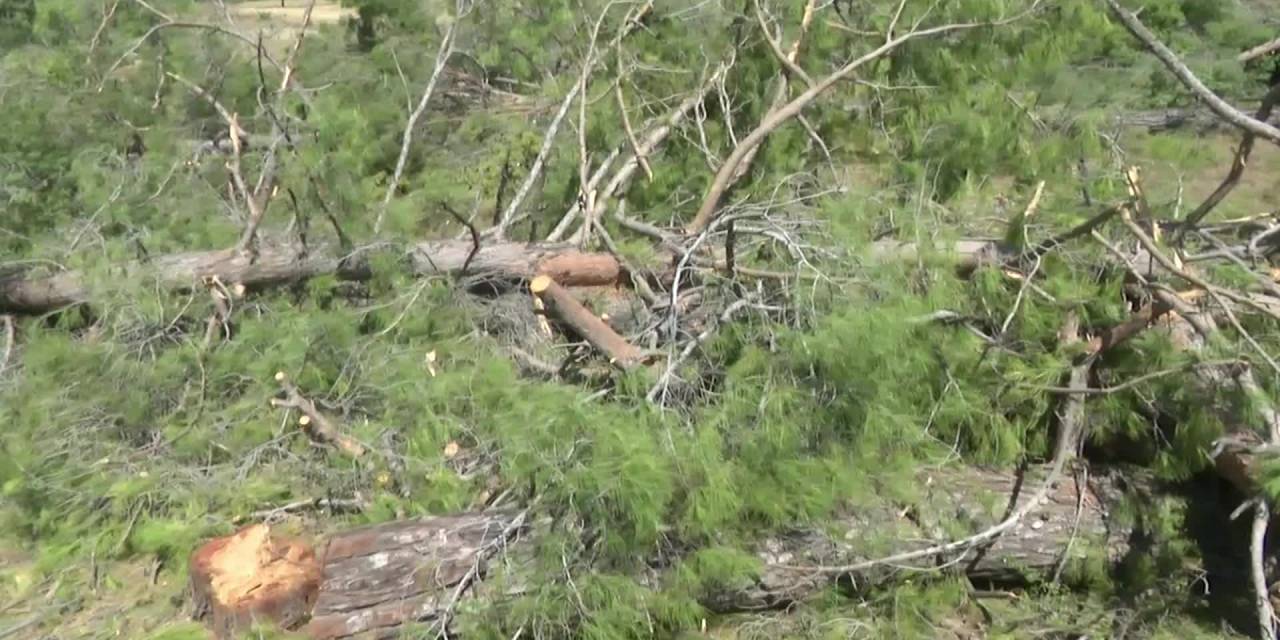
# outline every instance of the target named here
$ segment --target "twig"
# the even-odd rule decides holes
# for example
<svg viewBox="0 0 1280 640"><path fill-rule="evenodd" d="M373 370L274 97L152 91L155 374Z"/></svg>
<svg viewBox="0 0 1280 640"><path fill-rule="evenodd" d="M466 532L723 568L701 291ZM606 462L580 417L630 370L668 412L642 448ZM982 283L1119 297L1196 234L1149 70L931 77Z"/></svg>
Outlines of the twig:
<svg viewBox="0 0 1280 640"><path fill-rule="evenodd" d="M451 21L439 47L431 76L416 107L411 112L404 128L399 156L392 176L387 186L373 229L375 236L381 232L387 209L402 179L412 144L413 133L435 90L438 82L453 52L457 25L464 15L458 15Z"/></svg>
<svg viewBox="0 0 1280 640"><path fill-rule="evenodd" d="M1130 389L1149 381L1173 374L1180 373L1199 368L1211 368L1243 364L1243 360L1235 359L1228 360L1215 360L1191 363L1181 366L1168 368L1139 376L1114 386L1097 388L1078 388L1026 385L1042 391L1065 394L1107 395Z"/></svg>
<svg viewBox="0 0 1280 640"><path fill-rule="evenodd" d="M886 55L911 40L981 27L1003 25L1019 19L1038 9L1041 2L1037 1L1025 11L1011 18L994 21L949 24L928 28L914 28L905 34L888 38L884 44L848 63L835 72L818 81L806 91L767 115L752 132L741 141L722 164L706 193L701 205L694 217L685 228L686 235L694 235L706 228L716 214L720 203L744 160L775 130L800 112L824 92L865 65Z"/></svg>
<svg viewBox="0 0 1280 640"><path fill-rule="evenodd" d="M1261 122L1240 111L1222 99L1200 81L1190 69L1139 20L1137 16L1122 7L1117 0L1106 0L1113 14L1124 24L1128 31L1147 46L1151 51L1180 82L1218 116L1229 124L1280 145L1280 130L1265 122Z"/></svg>
<svg viewBox="0 0 1280 640"><path fill-rule="evenodd" d="M644 172L648 181L652 182L654 178L652 170L648 162L646 153L639 143L628 114L621 83L615 84L615 95L624 129L634 157Z"/></svg>
<svg viewBox="0 0 1280 640"><path fill-rule="evenodd" d="M240 516L232 520L235 525L249 520L270 522L285 514L306 510L320 510L325 509L335 512L359 512L364 510L368 505L367 501L357 498L348 499L330 498L314 498L294 501L278 507L256 511L246 516Z"/></svg>
<svg viewBox="0 0 1280 640"><path fill-rule="evenodd" d="M366 452L365 447L353 439L344 435L318 411L313 402L302 395L297 388L288 378L282 370L274 376L285 395L285 399L271 398L271 404L276 407L297 409L303 414L297 422L315 442L335 446L351 457L361 457Z"/></svg>
<svg viewBox="0 0 1280 640"><path fill-rule="evenodd" d="M481 237L473 222L469 220L456 211L446 203L442 202L442 207L460 224L464 225L468 230L471 236L472 242L472 246L458 273L457 278L460 280L464 278L471 263L481 248Z"/></svg>

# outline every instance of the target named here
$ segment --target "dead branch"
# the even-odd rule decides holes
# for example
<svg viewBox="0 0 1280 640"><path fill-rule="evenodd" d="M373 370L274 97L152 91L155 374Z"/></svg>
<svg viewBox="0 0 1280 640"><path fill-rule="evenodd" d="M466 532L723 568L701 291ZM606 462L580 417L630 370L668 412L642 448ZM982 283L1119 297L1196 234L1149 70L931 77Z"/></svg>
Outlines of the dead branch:
<svg viewBox="0 0 1280 640"><path fill-rule="evenodd" d="M1246 63L1258 58L1265 56L1280 50L1280 37L1270 41L1260 44L1241 53L1237 58L1240 63Z"/></svg>
<svg viewBox="0 0 1280 640"><path fill-rule="evenodd" d="M204 277L216 277L223 282L239 283L250 289L279 285L329 274L345 280L366 280L371 276L367 259L378 252L398 251L376 243L341 252L330 246L303 247L295 243L260 247L255 259L232 250L202 251L154 256L147 260L113 265L111 271L118 281L153 282L164 287L181 290L197 287ZM623 279L622 265L610 254L582 252L566 244L487 243L476 252L472 240L443 240L415 243L402 252L410 272L421 277L458 274L465 265L472 280L487 280L495 283L527 281L542 272L569 286L614 285ZM81 271L63 271L39 277L20 272L0 276L0 312L42 313L93 301L94 295Z"/></svg>
<svg viewBox="0 0 1280 640"><path fill-rule="evenodd" d="M103 73L97 89L100 93L104 89L107 78L117 69L132 55L138 51L151 37L165 29L184 29L207 30L230 36L258 50L258 42L254 39L239 32L216 25L210 24L174 20L169 16L156 10L148 4L140 0L134 0L140 5L154 13L165 21L151 28L141 36ZM265 52L261 52L262 57L278 70L283 70L281 64Z"/></svg>
<svg viewBox="0 0 1280 640"><path fill-rule="evenodd" d="M209 293L214 305L214 311L208 319L201 350L209 350L220 334L224 340L231 337L230 320L230 316L232 312L230 301L243 296L246 288L238 283L229 288L215 276L203 278L203 282Z"/></svg>
<svg viewBox="0 0 1280 640"><path fill-rule="evenodd" d="M0 316L0 320L4 324L5 346L3 351L0 355L0 376L2 376L7 372L16 340L16 331L14 319L12 315L5 314Z"/></svg>
<svg viewBox="0 0 1280 640"><path fill-rule="evenodd" d="M271 398L271 405L277 407L295 409L302 413L298 423L312 440L318 443L335 447L351 457L359 458L365 454L365 447L353 439L344 435L317 409L312 401L303 396L282 370L274 376L285 395L285 399Z"/></svg>
<svg viewBox="0 0 1280 640"><path fill-rule="evenodd" d="M339 498L314 498L298 500L273 508L256 511L245 516L240 516L233 519L233 524L238 524L249 521L258 521L271 524L286 515L309 510L325 510L335 513L357 513L368 507L368 502L360 498L343 499Z"/></svg>
<svg viewBox="0 0 1280 640"><path fill-rule="evenodd" d="M1120 217L1125 225L1152 258L1156 260L1164 269L1197 287L1206 291L1212 296L1226 298L1254 309L1280 321L1280 312L1252 296L1247 296L1232 290L1217 286L1192 273L1175 262L1161 251L1152 238L1134 221L1127 205L1121 208Z"/></svg>
<svg viewBox="0 0 1280 640"><path fill-rule="evenodd" d="M1240 111L1228 103L1203 84L1188 67L1141 22L1137 16L1122 7L1117 0L1106 0L1113 14L1123 23L1127 30L1145 45L1183 85L1210 108L1215 114L1235 127L1280 145L1280 129L1255 119Z"/></svg>
<svg viewBox="0 0 1280 640"><path fill-rule="evenodd" d="M1266 500L1260 497L1256 500L1250 538L1250 573L1254 591L1260 637L1264 640L1276 640L1276 616L1270 600L1270 592L1265 571L1265 541L1270 519L1270 511Z"/></svg>
<svg viewBox="0 0 1280 640"><path fill-rule="evenodd" d="M288 136L281 123L273 118L274 139L267 151L249 206L251 214L236 248L242 252L248 252L252 249L258 227L262 222L271 199L276 191L276 181L279 162L279 146ZM291 87L298 54L310 24L316 0L311 0L305 9L301 25L287 57L278 91L277 99L282 101ZM258 53L262 55L261 46Z"/></svg>
<svg viewBox="0 0 1280 640"><path fill-rule="evenodd" d="M552 278L546 275L539 275L530 282L529 289L545 308L539 312L549 313L609 358L610 363L624 369L633 367L641 363L644 353L619 335L606 323L586 308Z"/></svg>
<svg viewBox="0 0 1280 640"><path fill-rule="evenodd" d="M695 216L685 227L685 235L695 235L705 229L716 214L720 203L739 171L739 167L772 132L798 114L823 93L867 64L884 56L911 40L987 26L997 26L1014 21L1038 9L1039 1L1026 11L1011 18L991 22L955 23L921 29L918 24L906 33L888 38L884 44L850 62L835 72L818 81L807 90L789 102L770 112L749 135L741 140L718 170Z"/></svg>
<svg viewBox="0 0 1280 640"><path fill-rule="evenodd" d="M455 11L455 17L451 20L438 49L432 73L417 105L410 113L403 132L399 157L383 198L373 229L375 235L380 234L387 209L402 179L412 143L413 133L435 90L440 77L453 53L457 25L465 16L463 2L458 2Z"/></svg>
<svg viewBox="0 0 1280 640"><path fill-rule="evenodd" d="M1184 226L1178 232L1179 239L1192 227L1196 225L1206 216L1234 189L1245 170L1257 136L1251 130L1246 130L1236 151L1228 174L1220 184L1197 208L1187 215ZM1264 97L1261 105L1255 115L1256 120L1264 123L1268 121L1275 106L1280 100L1280 83L1271 88Z"/></svg>

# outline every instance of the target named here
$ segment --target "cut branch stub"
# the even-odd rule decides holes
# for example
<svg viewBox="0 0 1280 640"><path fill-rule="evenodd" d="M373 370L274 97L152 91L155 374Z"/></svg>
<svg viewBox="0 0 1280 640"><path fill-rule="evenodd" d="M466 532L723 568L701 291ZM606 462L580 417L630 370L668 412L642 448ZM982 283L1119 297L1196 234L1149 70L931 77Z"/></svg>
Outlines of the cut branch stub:
<svg viewBox="0 0 1280 640"><path fill-rule="evenodd" d="M196 618L205 618L217 639L229 639L257 622L270 622L282 628L291 629L305 623L318 596L322 573L322 564L311 547L302 541L275 535L267 525L259 524L242 529L233 535L208 542L193 552L190 562L190 582Z"/></svg>
<svg viewBox="0 0 1280 640"><path fill-rule="evenodd" d="M302 415L297 422L314 442L336 447L351 457L359 457L365 455L365 447L353 439L344 435L317 409L312 401L303 396L289 380L285 372L277 372L275 378L286 395L285 399L272 398L272 406L297 409Z"/></svg>
<svg viewBox="0 0 1280 640"><path fill-rule="evenodd" d="M530 291L542 305L546 312L607 356L613 364L625 369L639 364L643 357L643 352L614 331L609 325L586 308L550 276L544 274L536 277L529 283Z"/></svg>

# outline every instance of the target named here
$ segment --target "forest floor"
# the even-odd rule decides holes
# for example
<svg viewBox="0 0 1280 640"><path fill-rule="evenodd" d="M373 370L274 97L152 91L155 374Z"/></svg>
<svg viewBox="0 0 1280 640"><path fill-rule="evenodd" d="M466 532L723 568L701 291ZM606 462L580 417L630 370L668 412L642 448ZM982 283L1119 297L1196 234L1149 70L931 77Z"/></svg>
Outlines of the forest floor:
<svg viewBox="0 0 1280 640"><path fill-rule="evenodd" d="M175 638L186 630L199 627L187 621L185 586L153 561L143 558L77 567L64 578L88 585L75 603L51 600L64 576L58 575L32 585L29 576L38 574L35 562L28 554L7 547L0 537L0 575L8 576L25 597L14 601L0 600L0 639L24 637L22 630L40 624L50 637L69 638L150 637L159 630L172 630ZM1117 140L1130 162L1143 168L1153 203L1184 202L1183 213L1218 186L1240 140L1233 132L1198 133L1190 131L1158 133L1127 132ZM1233 197L1213 213L1215 218L1232 218L1280 210L1280 184L1273 177L1280 174L1280 148L1259 144ZM261 32L272 48L286 48L301 25L307 1L252 0L228 5L230 11L245 32ZM337 24L356 13L337 2L317 2L310 19L316 24ZM957 621L954 637L979 637L980 633L964 621ZM847 175L863 177L877 173L874 167L847 167ZM707 635L724 638L735 637L731 625L711 629ZM323 531L327 525L319 515L312 531ZM1186 154L1190 140L1199 153Z"/></svg>

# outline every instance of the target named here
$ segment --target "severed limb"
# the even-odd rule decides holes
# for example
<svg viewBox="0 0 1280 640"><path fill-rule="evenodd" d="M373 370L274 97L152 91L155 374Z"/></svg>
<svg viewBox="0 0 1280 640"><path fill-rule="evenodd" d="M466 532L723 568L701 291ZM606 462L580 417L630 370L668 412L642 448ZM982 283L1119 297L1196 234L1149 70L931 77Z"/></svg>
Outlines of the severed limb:
<svg viewBox="0 0 1280 640"><path fill-rule="evenodd" d="M357 458L365 455L365 447L355 440L342 434L315 406L313 402L301 394L295 385L290 381L285 373L281 371L274 376L285 395L285 399L273 398L271 402L272 406L295 409L302 413L298 423L312 440L318 443L335 447L350 457Z"/></svg>
<svg viewBox="0 0 1280 640"><path fill-rule="evenodd" d="M644 357L644 352L619 335L605 322L581 304L565 289L549 276L540 274L530 282L529 288L542 308L537 310L541 313L548 313L608 357L611 363L623 369L631 368L641 363Z"/></svg>

